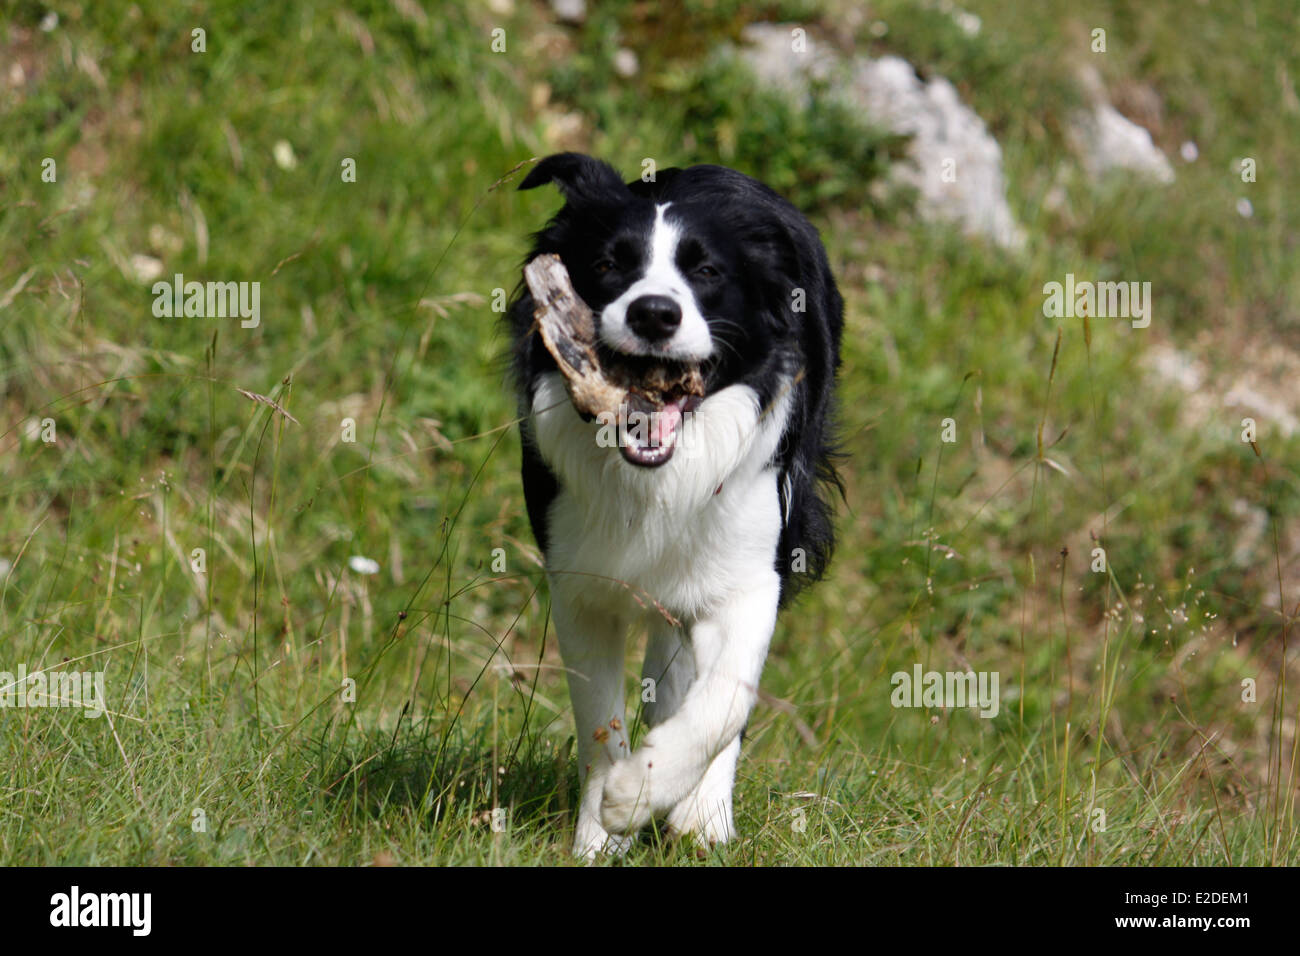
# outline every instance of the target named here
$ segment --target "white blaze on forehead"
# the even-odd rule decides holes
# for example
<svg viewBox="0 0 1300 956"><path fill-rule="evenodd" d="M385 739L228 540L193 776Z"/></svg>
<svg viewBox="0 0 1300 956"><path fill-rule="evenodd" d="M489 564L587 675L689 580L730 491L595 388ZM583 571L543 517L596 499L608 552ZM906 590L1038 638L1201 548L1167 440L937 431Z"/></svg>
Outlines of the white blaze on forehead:
<svg viewBox="0 0 1300 956"><path fill-rule="evenodd" d="M604 309L601 315L600 338L613 350L636 354L658 355L687 361L697 361L708 357L713 352L713 343L705 320L689 284L676 266L676 254L681 235L680 226L665 217L670 203L656 205L655 218L648 237L647 264L641 277ZM626 317L628 306L636 299L652 295L666 296L677 303L682 313L681 325L673 336L666 341L652 345L642 340L627 326Z"/></svg>
<svg viewBox="0 0 1300 956"><path fill-rule="evenodd" d="M650 260L644 276L641 281L645 283L658 283L668 292L678 289L685 290L685 281L675 264L676 252L680 237L680 228L676 223L667 221L666 212L671 203L656 206L656 219L651 231L650 252Z"/></svg>

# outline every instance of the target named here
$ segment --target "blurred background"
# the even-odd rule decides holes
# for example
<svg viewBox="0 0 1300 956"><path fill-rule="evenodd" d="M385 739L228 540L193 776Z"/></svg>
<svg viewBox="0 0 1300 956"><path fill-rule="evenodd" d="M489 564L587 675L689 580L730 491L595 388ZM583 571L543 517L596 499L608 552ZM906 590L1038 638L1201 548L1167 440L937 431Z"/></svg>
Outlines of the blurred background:
<svg viewBox="0 0 1300 956"><path fill-rule="evenodd" d="M847 305L840 410L846 491L833 570L779 625L738 778L738 841L703 863L1294 863L1297 579L1300 575L1300 270L1296 270L1300 59L1294 3L1124 2L574 2L5 2L0 22L0 670L102 670L110 713L93 721L72 710L0 710L0 761L9 812L0 817L0 861L82 863L564 863L576 785L571 716L517 474L518 438L499 319L533 232L560 204L553 190L513 191L531 159L568 148L601 156L633 179L646 169L719 162L763 179L802 208L822 232ZM892 707L890 675L913 669L999 673L1000 712ZM157 314L154 282L259 282L259 319ZM1150 283L1149 319L1052 314L1044 286L1068 281ZM632 851L632 861L702 862L652 832Z"/></svg>

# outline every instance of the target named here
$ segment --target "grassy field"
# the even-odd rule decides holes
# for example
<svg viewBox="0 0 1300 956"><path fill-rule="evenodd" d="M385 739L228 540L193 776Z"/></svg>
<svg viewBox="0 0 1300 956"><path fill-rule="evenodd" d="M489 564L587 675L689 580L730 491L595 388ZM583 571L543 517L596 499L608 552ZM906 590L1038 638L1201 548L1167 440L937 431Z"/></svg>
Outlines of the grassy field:
<svg viewBox="0 0 1300 956"><path fill-rule="evenodd" d="M833 570L779 625L738 775L738 842L705 854L648 832L624 862L686 864L1277 864L1297 861L1297 655L1290 632L1300 579L1300 435L1288 427L1300 357L1298 16L1289 0L1249 3L969 2L983 28L972 38L933 5L692 2L671 16L639 3L602 3L576 31L535 3L147 4L104 1L8 4L0 33L0 672L102 671L108 711L96 720L73 708L0 708L0 864L566 864L577 788L567 696L517 474L518 440L495 307L514 287L529 235L558 205L553 191L514 192L526 160L568 147L607 157L631 178L649 156L661 167L720 161L767 179L801 205L823 232L847 305L841 412L847 494ZM1011 254L920 221L906 200L877 188L900 143L830 106L808 115L766 94L716 51L758 18L798 21L843 50L898 54L953 83L999 138L1025 249ZM1082 64L1096 67L1118 107L1150 128L1178 172L1174 185L1084 178L1065 140ZM1152 326L1044 317L1043 285L1066 275L1153 283ZM1000 712L891 706L891 674L914 669L999 673ZM154 281L260 282L259 321L156 315ZM1168 386L1151 369L1159 354L1191 356L1205 373L1191 392ZM614 70L619 47L638 52L635 76ZM1261 394L1244 404L1227 393L1244 380ZM1108 29L1107 53L1089 51L1092 28ZM1241 181L1240 157L1257 160L1256 181ZM1241 441L1245 416L1258 423L1255 445Z"/></svg>

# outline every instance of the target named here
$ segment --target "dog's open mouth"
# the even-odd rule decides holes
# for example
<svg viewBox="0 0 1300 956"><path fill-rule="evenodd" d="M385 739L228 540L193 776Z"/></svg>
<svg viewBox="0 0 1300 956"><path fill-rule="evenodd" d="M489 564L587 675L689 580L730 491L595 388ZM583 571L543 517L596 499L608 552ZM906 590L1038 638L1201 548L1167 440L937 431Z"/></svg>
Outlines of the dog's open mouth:
<svg viewBox="0 0 1300 956"><path fill-rule="evenodd" d="M664 356L642 355L613 351L598 340L595 319L590 309L576 294L564 265L556 254L542 254L527 263L524 276L535 299L534 315L545 345L565 379L566 388L577 412L587 420L597 419L618 426L617 444L626 461L642 467L657 467L669 461L680 442L685 424L705 396L704 371L701 365Z"/></svg>
<svg viewBox="0 0 1300 956"><path fill-rule="evenodd" d="M668 463L679 444L684 424L702 401L698 396L679 395L659 407L632 391L620 409L619 422L619 447L622 455L629 463L643 467L655 467Z"/></svg>
<svg viewBox="0 0 1300 956"><path fill-rule="evenodd" d="M700 369L696 366L657 357L632 355L610 351L601 346L598 350L601 364L611 379L624 385L628 391L618 410L618 447L626 462L643 467L658 467L669 461L680 443L685 424L702 402Z"/></svg>

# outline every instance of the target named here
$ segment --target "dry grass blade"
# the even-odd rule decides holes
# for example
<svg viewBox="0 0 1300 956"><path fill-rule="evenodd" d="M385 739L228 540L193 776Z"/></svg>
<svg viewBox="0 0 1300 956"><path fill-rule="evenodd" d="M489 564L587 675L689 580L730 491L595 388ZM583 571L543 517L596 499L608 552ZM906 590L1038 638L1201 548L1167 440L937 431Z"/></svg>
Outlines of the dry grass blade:
<svg viewBox="0 0 1300 956"><path fill-rule="evenodd" d="M236 387L236 391L250 400L259 403L267 405L287 419L295 424L302 424L296 418L278 403L267 396L249 391L242 388Z"/></svg>

